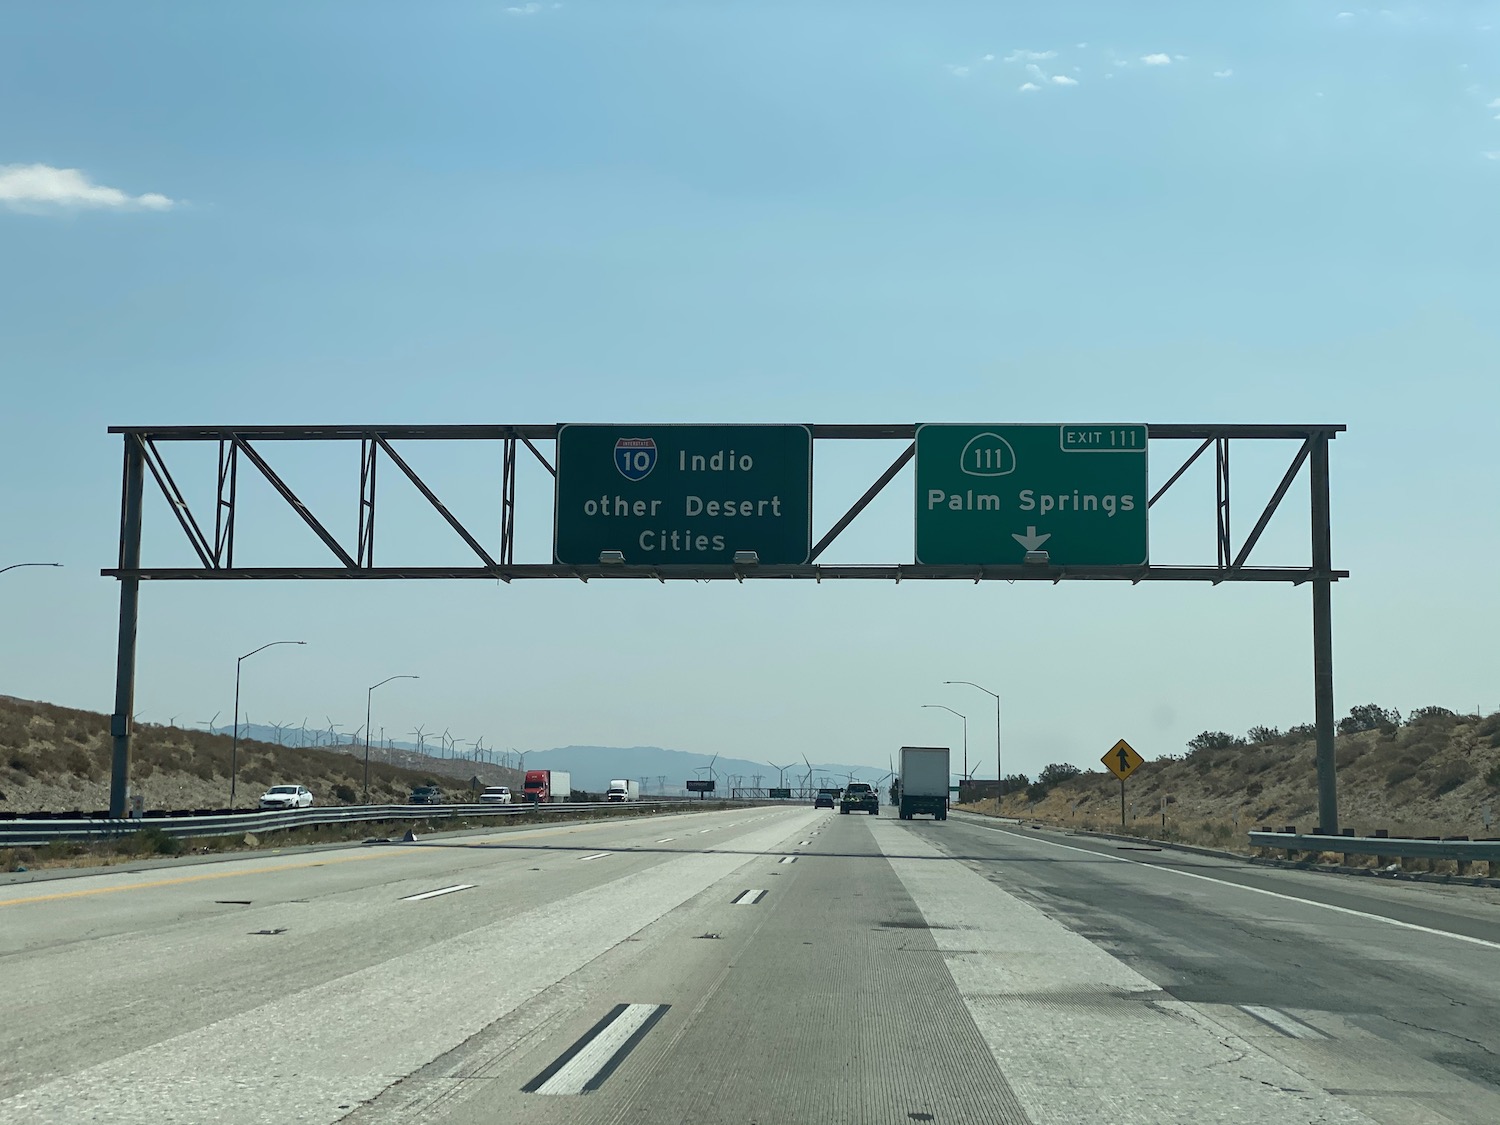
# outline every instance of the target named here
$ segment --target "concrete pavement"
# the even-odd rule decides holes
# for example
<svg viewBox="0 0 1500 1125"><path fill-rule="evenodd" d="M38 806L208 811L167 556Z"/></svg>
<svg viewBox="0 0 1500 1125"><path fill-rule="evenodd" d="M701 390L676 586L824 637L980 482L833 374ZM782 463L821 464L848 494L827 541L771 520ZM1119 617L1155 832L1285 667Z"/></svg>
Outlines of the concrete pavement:
<svg viewBox="0 0 1500 1125"><path fill-rule="evenodd" d="M475 1124L483 1122L1152 1122L1492 1122L1499 1119L1500 908L1426 885L1368 885L1164 853L1119 852L1117 843L1015 830L956 816L943 823L762 808L601 823L57 881L0 888L0 1122L309 1122Z"/></svg>

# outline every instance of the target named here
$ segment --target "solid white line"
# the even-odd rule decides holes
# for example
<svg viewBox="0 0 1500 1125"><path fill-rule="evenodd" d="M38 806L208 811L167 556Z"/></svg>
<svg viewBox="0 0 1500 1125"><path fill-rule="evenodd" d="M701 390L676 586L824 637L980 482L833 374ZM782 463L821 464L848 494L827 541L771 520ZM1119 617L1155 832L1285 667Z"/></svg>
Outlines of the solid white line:
<svg viewBox="0 0 1500 1125"><path fill-rule="evenodd" d="M732 905L754 905L767 893L765 889L751 889L744 892L737 898L733 901Z"/></svg>
<svg viewBox="0 0 1500 1125"><path fill-rule="evenodd" d="M1292 1016L1274 1008L1257 1005L1241 1004L1239 1008L1254 1017L1290 1037L1301 1039L1320 1039L1327 1038L1322 1033Z"/></svg>
<svg viewBox="0 0 1500 1125"><path fill-rule="evenodd" d="M614 1056L658 1008L657 1004L630 1004L565 1065L536 1090L537 1094L558 1095L580 1095L584 1088L610 1061Z"/></svg>
<svg viewBox="0 0 1500 1125"><path fill-rule="evenodd" d="M782 858L779 862L783 864L788 864L796 862L797 856L793 855L789 855Z"/></svg>
<svg viewBox="0 0 1500 1125"><path fill-rule="evenodd" d="M579 856L579 861L587 861L607 857L613 853L607 852L600 852L580 857Z"/></svg>
<svg viewBox="0 0 1500 1125"><path fill-rule="evenodd" d="M473 888L477 885L469 884L461 884L405 897L402 901L421 901L464 890Z"/></svg>
<svg viewBox="0 0 1500 1125"><path fill-rule="evenodd" d="M1500 950L1500 943L1399 920L1363 911L1246 885L1227 880L1098 852L1089 849L1058 843L1035 836L1021 838L1046 845L1082 853L1096 858L1135 865L1159 872L1212 882L1219 885L1370 920L1401 928L1448 938L1493 949ZM972 825L977 828L1013 836L1018 834L985 825Z"/></svg>

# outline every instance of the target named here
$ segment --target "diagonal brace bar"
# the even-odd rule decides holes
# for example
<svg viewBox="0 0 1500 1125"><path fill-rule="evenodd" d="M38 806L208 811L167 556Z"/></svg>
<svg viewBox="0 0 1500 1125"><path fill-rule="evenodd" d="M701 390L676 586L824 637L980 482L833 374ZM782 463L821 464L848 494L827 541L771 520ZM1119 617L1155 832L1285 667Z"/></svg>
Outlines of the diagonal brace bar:
<svg viewBox="0 0 1500 1125"><path fill-rule="evenodd" d="M1232 568L1237 570L1243 566L1255 545L1310 454L1311 446L1311 438L1304 441L1294 459L1232 564Z"/></svg>
<svg viewBox="0 0 1500 1125"><path fill-rule="evenodd" d="M556 469L536 447L530 439L522 433L519 438L554 478L558 475Z"/></svg>
<svg viewBox="0 0 1500 1125"><path fill-rule="evenodd" d="M499 565L436 496L381 435L375 433L374 439L391 460L409 479L435 509L489 567L498 568Z"/></svg>
<svg viewBox="0 0 1500 1125"><path fill-rule="evenodd" d="M143 454L143 458L182 528L205 568L212 567L213 563L209 546L205 536L191 512L187 503L166 465L159 451L149 437L142 437L138 439Z"/></svg>
<svg viewBox="0 0 1500 1125"><path fill-rule="evenodd" d="M1185 473L1198 458L1205 451L1213 444L1214 438L1210 437L1204 440L1200 446L1148 501L1148 509L1155 504L1160 497Z"/></svg>
<svg viewBox="0 0 1500 1125"><path fill-rule="evenodd" d="M821 554L873 500L884 488L915 455L916 447L914 443L903 451L886 471L824 536L814 547L809 557L809 562L815 561Z"/></svg>
<svg viewBox="0 0 1500 1125"><path fill-rule="evenodd" d="M272 486L293 508L348 569L359 569L357 562L350 556L261 456L246 440L236 437L233 441Z"/></svg>

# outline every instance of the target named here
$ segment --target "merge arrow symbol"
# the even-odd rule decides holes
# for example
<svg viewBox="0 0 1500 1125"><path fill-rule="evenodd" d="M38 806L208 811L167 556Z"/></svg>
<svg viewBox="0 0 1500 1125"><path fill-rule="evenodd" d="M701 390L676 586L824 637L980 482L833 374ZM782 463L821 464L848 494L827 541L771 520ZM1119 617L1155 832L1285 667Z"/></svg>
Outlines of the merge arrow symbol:
<svg viewBox="0 0 1500 1125"><path fill-rule="evenodd" d="M1118 761L1119 769L1123 772L1128 771L1130 767L1130 758L1126 749L1122 746L1118 751Z"/></svg>
<svg viewBox="0 0 1500 1125"><path fill-rule="evenodd" d="M1044 543L1051 537L1050 533L1038 535L1035 526L1028 526L1026 534L1012 533L1012 537L1028 552L1039 550Z"/></svg>

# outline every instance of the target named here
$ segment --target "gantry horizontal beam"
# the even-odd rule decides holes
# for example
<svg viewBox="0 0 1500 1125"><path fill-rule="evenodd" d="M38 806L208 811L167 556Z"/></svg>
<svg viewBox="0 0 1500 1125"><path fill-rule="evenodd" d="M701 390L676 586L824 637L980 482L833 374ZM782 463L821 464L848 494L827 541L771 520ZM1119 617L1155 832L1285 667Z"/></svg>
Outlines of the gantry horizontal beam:
<svg viewBox="0 0 1500 1125"><path fill-rule="evenodd" d="M158 441L189 440L358 440L377 434L387 440L500 440L511 438L555 440L557 424L481 425L423 425L161 426L109 426L109 433L143 435ZM1304 439L1315 436L1334 436L1348 428L1341 424L1148 424L1148 436L1153 439L1209 439L1223 437L1249 439ZM811 424L812 435L821 439L912 440L918 427L912 423L892 424Z"/></svg>
<svg viewBox="0 0 1500 1125"><path fill-rule="evenodd" d="M1347 571L1318 572L1304 567L1227 568L1174 566L1123 567L973 566L881 565L717 566L674 566L662 567L606 566L578 567L555 564L515 564L492 567L387 567L351 569L336 567L286 567L205 569L181 568L102 569L105 577L163 581L194 580L479 579L510 581L536 579L702 581L759 579L864 580L1037 581L1090 580L1094 581L1273 582L1300 584L1323 576L1333 580L1349 577Z"/></svg>

